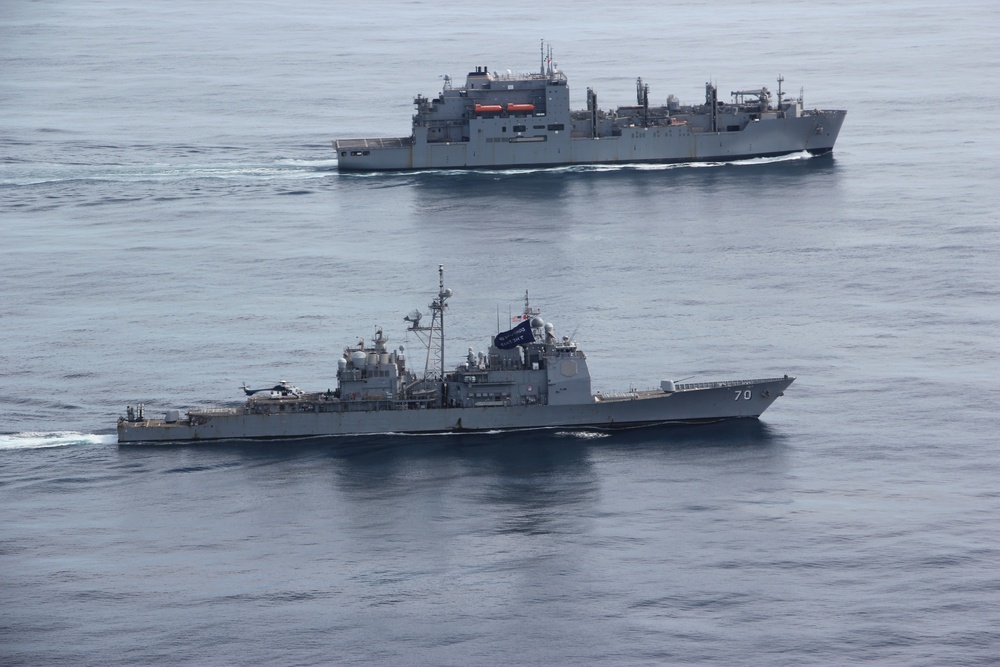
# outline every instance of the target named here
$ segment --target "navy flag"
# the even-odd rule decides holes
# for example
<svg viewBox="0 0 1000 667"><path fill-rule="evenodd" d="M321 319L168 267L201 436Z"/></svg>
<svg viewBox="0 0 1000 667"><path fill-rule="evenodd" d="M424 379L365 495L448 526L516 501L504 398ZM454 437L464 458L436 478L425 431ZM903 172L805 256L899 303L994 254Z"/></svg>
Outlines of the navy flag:
<svg viewBox="0 0 1000 667"><path fill-rule="evenodd" d="M496 335L494 341L495 346L500 349L511 349L519 345L534 342L535 338L532 332L530 320L525 320L510 330Z"/></svg>

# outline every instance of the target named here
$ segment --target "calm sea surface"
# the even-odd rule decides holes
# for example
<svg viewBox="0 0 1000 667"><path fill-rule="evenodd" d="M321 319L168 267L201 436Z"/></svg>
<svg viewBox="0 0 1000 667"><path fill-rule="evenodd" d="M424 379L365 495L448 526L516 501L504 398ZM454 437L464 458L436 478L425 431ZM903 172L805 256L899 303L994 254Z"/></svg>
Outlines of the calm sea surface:
<svg viewBox="0 0 1000 667"><path fill-rule="evenodd" d="M7 0L0 13L0 665L264 664L821 664L977 665L1000 661L1000 242L996 112L1000 105L1000 12L992 0L852 2L505 2L177 2ZM393 344L406 344L401 317L435 293L439 262L452 289L448 339L456 364L467 347L484 348L500 312L518 308L525 289L560 333L573 334L590 356L596 390L654 386L663 378L799 377L759 423L629 432L324 439L276 444L118 448L112 432L126 404L145 403L148 411L239 402L239 386L287 379L310 390L331 387L340 351L383 326ZM534 71L542 38L551 41L578 108L592 86L605 107L631 103L638 75L661 100L699 101L709 79L727 91L764 85L804 93L807 106L849 109L835 155L715 165L339 176L331 138L408 135L413 96L436 94L446 73L460 78L474 66Z"/></svg>

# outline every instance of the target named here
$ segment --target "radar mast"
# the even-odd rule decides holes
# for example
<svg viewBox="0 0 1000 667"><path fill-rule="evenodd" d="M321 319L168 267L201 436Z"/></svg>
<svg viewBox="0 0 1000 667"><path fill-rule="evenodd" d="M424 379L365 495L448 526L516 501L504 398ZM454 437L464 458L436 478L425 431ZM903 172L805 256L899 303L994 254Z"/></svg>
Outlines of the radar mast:
<svg viewBox="0 0 1000 667"><path fill-rule="evenodd" d="M414 332L425 346L426 352L424 379L443 379L445 350L444 345L445 338L444 331L444 314L447 307L447 299L453 295L452 290L445 288L443 277L443 265L439 265L439 293L429 306L432 315L430 325L425 326L420 324L421 315L418 309L403 319L412 322L408 330Z"/></svg>

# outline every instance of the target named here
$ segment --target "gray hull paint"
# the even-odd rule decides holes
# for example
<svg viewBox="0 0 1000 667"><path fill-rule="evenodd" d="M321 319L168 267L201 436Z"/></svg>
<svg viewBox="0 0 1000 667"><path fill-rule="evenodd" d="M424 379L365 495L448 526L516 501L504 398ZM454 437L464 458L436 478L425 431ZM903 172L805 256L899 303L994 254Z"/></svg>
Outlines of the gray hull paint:
<svg viewBox="0 0 1000 667"><path fill-rule="evenodd" d="M649 87L637 82L637 104L606 111L598 107L596 94L588 89L586 110L571 110L567 77L543 61L541 72L516 75L491 73L483 67L469 73L464 86L454 88L449 77L440 95L433 100L417 95L410 137L334 140L340 171L388 171L440 169L494 169L599 164L668 163L727 161L808 152L819 155L833 151L847 111L805 109L803 99L783 98L780 81L776 97L766 88L731 92L732 102L720 102L716 85L707 83L704 103L682 106L671 95L662 106L649 106Z"/></svg>
<svg viewBox="0 0 1000 667"><path fill-rule="evenodd" d="M680 385L673 394L657 391L639 392L627 398L604 399L581 405L540 405L402 410L367 410L336 412L292 412L261 415L248 413L242 408L191 411L192 419L169 423L159 420L119 423L118 436L120 443L143 443L240 439L268 439L396 433L420 434L440 432L514 430L569 427L620 428L663 424L714 421L726 419L759 417L795 379L790 377L772 379L739 381L693 386Z"/></svg>
<svg viewBox="0 0 1000 667"><path fill-rule="evenodd" d="M741 132L695 133L687 129L661 128L636 128L628 136L593 138L554 137L550 142L490 143L456 142L444 144L422 144L401 138L395 147L372 149L364 159L339 156L339 169L343 171L401 171L439 169L498 169L610 164L672 164L699 162L732 161L765 157L775 157L803 152L819 155L831 153L846 115L844 111L830 111L818 116L754 123ZM817 123L823 128L819 134L814 131Z"/></svg>
<svg viewBox="0 0 1000 667"><path fill-rule="evenodd" d="M444 319L453 291L445 287L443 265L438 265L439 286L427 319L418 309L405 316L410 331L425 344L423 374L416 373L403 349L391 350L380 326L372 338L347 347L337 363L336 390L309 394L283 380L278 385L258 389L242 388L248 397L243 407L191 409L183 420L178 409L167 410L163 419L145 419L144 405L127 407L127 414L118 420L118 442L125 443L267 439L365 435L394 433L411 434L465 431L495 431L575 427L618 428L675 422L698 422L759 417L795 379L791 377L689 384L661 381L660 390L632 391L622 394L593 394L587 356L569 336L557 336L554 324L544 322L539 309L531 307L526 290L523 311L512 329L492 335L487 351L476 354L470 346L464 361L445 373Z"/></svg>

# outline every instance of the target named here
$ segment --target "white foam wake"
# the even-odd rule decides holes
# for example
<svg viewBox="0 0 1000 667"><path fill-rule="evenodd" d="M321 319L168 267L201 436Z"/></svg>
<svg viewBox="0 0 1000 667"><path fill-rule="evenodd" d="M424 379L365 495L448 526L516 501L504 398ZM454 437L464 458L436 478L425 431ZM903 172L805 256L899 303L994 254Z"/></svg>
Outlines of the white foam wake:
<svg viewBox="0 0 1000 667"><path fill-rule="evenodd" d="M0 169L0 185L20 186L77 181L134 182L174 182L192 179L294 180L325 178L336 169L337 160L316 160L282 159L274 162L253 164L236 163L166 164L135 164L127 165L105 164L92 165L80 164L40 163L7 165Z"/></svg>
<svg viewBox="0 0 1000 667"><path fill-rule="evenodd" d="M719 167L724 166L747 166L806 160L816 157L804 150L799 152L773 157L761 157L732 160L721 159L700 161L668 163L603 163L537 167L482 169L476 169L477 174L492 174L508 176L541 173L593 173L639 171L662 171ZM358 178L396 176L411 176L413 172L360 172L351 176ZM421 172L427 174L468 175L472 171L468 169L434 169Z"/></svg>
<svg viewBox="0 0 1000 667"><path fill-rule="evenodd" d="M605 432L589 431L557 431L555 434L556 437L565 437L581 439L585 440L606 438L611 436L610 434Z"/></svg>
<svg viewBox="0 0 1000 667"><path fill-rule="evenodd" d="M0 434L0 450L34 449L82 445L94 445L113 444L117 442L117 436L113 434L87 434L65 431L67 432L28 432L12 434Z"/></svg>

